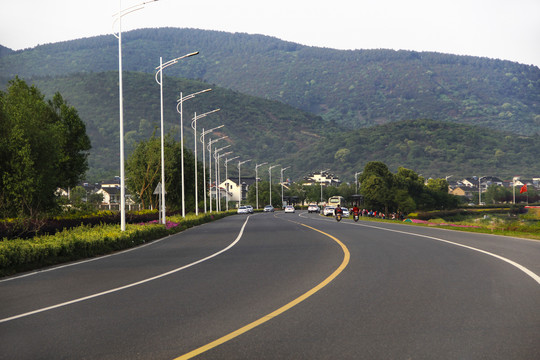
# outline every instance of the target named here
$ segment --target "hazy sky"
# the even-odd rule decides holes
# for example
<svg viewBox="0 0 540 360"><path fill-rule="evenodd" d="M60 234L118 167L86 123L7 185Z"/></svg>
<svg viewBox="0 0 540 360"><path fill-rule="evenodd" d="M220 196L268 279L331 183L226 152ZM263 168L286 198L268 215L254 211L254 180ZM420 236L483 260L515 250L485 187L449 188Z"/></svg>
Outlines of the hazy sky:
<svg viewBox="0 0 540 360"><path fill-rule="evenodd" d="M144 9L123 17L122 26L124 30L153 27L183 27L267 35L307 45L343 49L399 49L479 56L502 59L540 66L540 0L329 0L272 0L160 0L146 5ZM13 49L22 49L48 43L112 33L113 13L119 10L120 0L0 0L0 44ZM122 9L137 4L142 0L122 0Z"/></svg>

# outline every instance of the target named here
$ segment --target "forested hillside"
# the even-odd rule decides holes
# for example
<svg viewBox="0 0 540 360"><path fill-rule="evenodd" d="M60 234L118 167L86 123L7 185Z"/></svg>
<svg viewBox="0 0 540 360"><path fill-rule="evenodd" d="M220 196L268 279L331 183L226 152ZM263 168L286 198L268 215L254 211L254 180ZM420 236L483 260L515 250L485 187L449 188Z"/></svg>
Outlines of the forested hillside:
<svg viewBox="0 0 540 360"><path fill-rule="evenodd" d="M304 167L315 170L330 168L334 172L342 175L351 182L354 177L354 173L362 170L368 161L381 161L387 164L393 172L400 166L411 169L427 178L448 176L461 177L476 175L481 176L499 176L507 180L518 174L527 179L540 174L540 164L538 160L540 145L540 135L535 135L530 137L496 131L475 126L428 120L413 120L392 123L354 131L332 134L320 142L315 149L306 148L293 156L290 161L301 162Z"/></svg>
<svg viewBox="0 0 540 360"><path fill-rule="evenodd" d="M299 110L279 102L261 99L196 81L168 77L164 77L164 111L165 133L171 133L179 142L180 130L180 114L175 110L180 89L185 96L207 88L214 88L211 92L200 95L191 100L184 102L184 137L189 148L193 149L193 134L190 124L195 112L201 114L218 108L222 110L197 121L199 135L203 128L210 129L223 124L224 128L212 133L212 138L228 135L227 139L220 142L219 146L232 145L231 149L235 154L261 162L266 161L271 162L289 153L295 153L306 146L315 144L323 135L338 128L324 121L319 117ZM87 131L92 143L92 148L89 158L89 179L102 180L119 173L119 134L118 77L117 71L94 74L77 74L65 77L27 79L28 83L33 83L49 98L57 91L61 93L69 104L77 109L81 118L86 124ZM129 156L137 141L150 138L154 130L160 131L160 90L152 75L140 73L125 73L124 78L124 123L126 156Z"/></svg>
<svg viewBox="0 0 540 360"><path fill-rule="evenodd" d="M194 51L200 51L200 55L183 61L167 70L168 75L202 80L245 93L281 101L353 129L402 120L423 118L472 124L527 135L538 133L540 128L540 68L506 61L474 57L422 52L381 50L363 50L347 51L309 47L265 36L189 29L162 28L131 31L123 35L124 70L153 73L161 55L166 60ZM18 75L22 77L63 75L71 73L112 71L117 69L117 41L110 35L40 46L0 57L0 73L3 80Z"/></svg>

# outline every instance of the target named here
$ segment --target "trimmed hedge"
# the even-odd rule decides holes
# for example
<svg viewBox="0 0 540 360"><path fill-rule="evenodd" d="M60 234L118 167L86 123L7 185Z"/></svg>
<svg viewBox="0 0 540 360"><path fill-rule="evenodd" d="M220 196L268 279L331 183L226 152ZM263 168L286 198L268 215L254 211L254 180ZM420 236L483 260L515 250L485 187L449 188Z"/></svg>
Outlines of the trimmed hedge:
<svg viewBox="0 0 540 360"><path fill-rule="evenodd" d="M27 271L71 261L103 255L143 244L150 241L183 231L188 228L222 218L237 213L234 211L217 213L196 215L188 215L185 220L180 216L168 217L167 225L158 224L154 221L143 223L126 225L126 231L122 232L119 225L102 224L97 226L85 225L59 232L53 235L36 236L31 239L5 239L0 242L0 276L11 275L18 272Z"/></svg>
<svg viewBox="0 0 540 360"><path fill-rule="evenodd" d="M89 215L84 215L76 214L44 219L14 219L0 220L0 238L16 239L17 238L31 238L35 236L50 234L51 235L66 229L72 229L84 225L88 225L95 226L105 224L118 224L120 221L120 212L100 211ZM159 215L157 210L137 212L126 212L126 223L130 224L150 221L158 218ZM174 213L169 214L174 216Z"/></svg>

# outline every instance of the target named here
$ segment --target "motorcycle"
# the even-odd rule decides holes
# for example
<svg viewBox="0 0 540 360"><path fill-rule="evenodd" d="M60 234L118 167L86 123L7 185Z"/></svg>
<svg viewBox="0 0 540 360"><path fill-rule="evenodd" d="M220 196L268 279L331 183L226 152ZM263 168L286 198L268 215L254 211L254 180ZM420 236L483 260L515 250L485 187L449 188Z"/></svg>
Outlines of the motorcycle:
<svg viewBox="0 0 540 360"><path fill-rule="evenodd" d="M353 218L356 223L359 219L359 212L353 212Z"/></svg>
<svg viewBox="0 0 540 360"><path fill-rule="evenodd" d="M342 213L338 213L337 215L336 213L336 219L338 222L341 221L342 217Z"/></svg>

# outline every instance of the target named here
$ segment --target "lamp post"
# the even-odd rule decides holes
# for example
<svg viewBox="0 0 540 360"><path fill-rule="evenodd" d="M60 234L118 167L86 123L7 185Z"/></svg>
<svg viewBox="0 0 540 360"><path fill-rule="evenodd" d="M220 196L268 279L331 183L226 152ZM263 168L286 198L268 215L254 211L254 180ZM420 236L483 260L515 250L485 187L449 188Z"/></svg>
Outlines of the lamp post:
<svg viewBox="0 0 540 360"><path fill-rule="evenodd" d="M195 178L195 212L197 216L198 214L198 200L197 167L197 128L196 124L198 119L202 118L208 115L216 112L220 110L219 108L214 110L198 115L195 113L191 123L191 127L193 128L194 132L194 144L195 172L194 170Z"/></svg>
<svg viewBox="0 0 540 360"><path fill-rule="evenodd" d="M272 201L272 187L271 174L271 170L276 167L280 166L279 163L278 165L270 166L268 170L269 172L269 196L270 202L268 203L272 206L273 206Z"/></svg>
<svg viewBox="0 0 540 360"><path fill-rule="evenodd" d="M184 147L183 124L183 102L193 98L197 95L203 93L213 90L209 88L183 97L183 93L180 91L180 99L177 100L177 111L180 115L180 131L181 153L181 182L182 210L182 217L186 218L185 217L185 192L184 159Z"/></svg>
<svg viewBox="0 0 540 360"><path fill-rule="evenodd" d="M479 180L479 203L478 205L482 204L481 203L481 179L485 178L486 176L482 177L479 177L478 182Z"/></svg>
<svg viewBox="0 0 540 360"><path fill-rule="evenodd" d="M118 40L119 83L119 133L120 137L119 141L120 153L120 192L121 199L120 203L121 219L120 223L121 227L121 231L125 231L125 177L124 154L124 139L123 116L123 83L122 52L122 25L121 21L122 17L130 13L142 9L146 3L158 1L156 0L148 1L123 9L122 8L121 0L119 0L119 12L113 15L115 19L113 22L113 28L116 22L118 22L119 29L118 30L118 34L114 33L114 28L113 30L113 34Z"/></svg>
<svg viewBox="0 0 540 360"><path fill-rule="evenodd" d="M160 86L160 97L161 119L160 123L161 125L161 180L162 186L161 190L162 214L162 223L165 224L166 222L166 216L165 194L166 190L165 183L164 144L164 123L163 100L163 69L175 64L180 60L184 58L190 57L198 54L200 52L193 52L173 59L163 63L161 56L160 59L160 65L156 69L155 80Z"/></svg>
<svg viewBox="0 0 540 360"><path fill-rule="evenodd" d="M258 167L262 166L267 164L267 162L263 162L265 163L257 164L256 164L255 168L256 178L255 176L256 186L256 208L259 209L258 196Z"/></svg>
<svg viewBox="0 0 540 360"><path fill-rule="evenodd" d="M215 150L214 153L215 162L216 168L215 172L216 174L217 197L216 209L217 211L221 211L221 205L220 190L219 186L220 180L220 171L219 160L222 155L219 155L219 152L231 146L232 145L227 145L223 147Z"/></svg>
<svg viewBox="0 0 540 360"><path fill-rule="evenodd" d="M226 175L226 179L228 179L228 168L227 163L231 161L239 158L239 156L235 156L237 157L229 158L225 159L225 164ZM228 196L229 190L227 187L226 192L226 208L227 212L229 210L228 205Z"/></svg>
<svg viewBox="0 0 540 360"><path fill-rule="evenodd" d="M211 192L211 183L212 175L211 177L212 165L212 160L211 162L212 157L212 153L211 148L212 148L212 144L223 139L225 139L229 137L227 136L223 136L219 138L212 140L210 139L208 143L207 149L209 154L209 169L210 189L210 194ZM212 201L210 198L210 204L209 209L211 213L212 211ZM217 172L216 170L216 174L217 176ZM217 211L217 207L216 205L216 209Z"/></svg>
<svg viewBox="0 0 540 360"><path fill-rule="evenodd" d="M284 187L283 182L283 172L287 169L291 167L289 166L290 167L282 168L281 171L280 181L281 183L281 203L283 208L283 199L284 201L283 190Z"/></svg>
<svg viewBox="0 0 540 360"><path fill-rule="evenodd" d="M363 173L361 172L356 172L355 175L356 190L356 194L358 194L358 175Z"/></svg>
<svg viewBox="0 0 540 360"><path fill-rule="evenodd" d="M240 162L239 160L238 165L238 173L239 179L238 177L240 191L239 202L239 206L240 208L242 197L242 191L241 174L241 165L250 161L252 160L250 159Z"/></svg>
<svg viewBox="0 0 540 360"><path fill-rule="evenodd" d="M327 169L325 170L321 170L320 181L321 198L321 205L323 202L323 180L322 182L323 173L325 173L329 171L331 169Z"/></svg>
<svg viewBox="0 0 540 360"><path fill-rule="evenodd" d="M205 134L211 133L213 131L220 128L224 127L224 125L220 125L220 126L205 131L204 127L203 130L201 134L200 140L203 145L203 168L204 188L204 211L206 214L207 210L207 206L206 195L207 191L206 184L207 184L206 179L206 175L205 154L205 142L204 138Z"/></svg>

